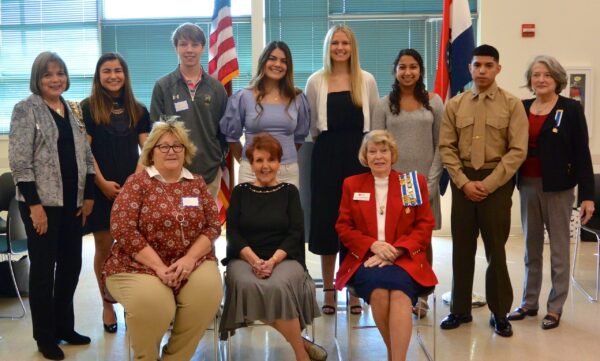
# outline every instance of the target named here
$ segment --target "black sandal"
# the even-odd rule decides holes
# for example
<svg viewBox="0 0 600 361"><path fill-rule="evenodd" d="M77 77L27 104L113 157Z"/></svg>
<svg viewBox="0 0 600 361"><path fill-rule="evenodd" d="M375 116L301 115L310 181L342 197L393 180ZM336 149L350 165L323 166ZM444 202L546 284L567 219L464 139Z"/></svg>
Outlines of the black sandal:
<svg viewBox="0 0 600 361"><path fill-rule="evenodd" d="M548 314L543 318L541 325L542 329L547 330L555 328L559 326L560 320L560 315L557 319L556 317L549 314Z"/></svg>
<svg viewBox="0 0 600 361"><path fill-rule="evenodd" d="M336 313L336 309L335 306L326 304L324 304L321 308L322 313L326 315L333 315ZM325 289L324 287L323 292L334 292L336 291L335 288L331 288ZM335 298L335 292L334 294L334 300Z"/></svg>
<svg viewBox="0 0 600 361"><path fill-rule="evenodd" d="M352 305L354 306L350 306L350 313L353 315L358 315L362 314L363 309L361 305Z"/></svg>
<svg viewBox="0 0 600 361"><path fill-rule="evenodd" d="M507 319L511 321L519 320L523 320L526 316L536 316L538 312L537 308L536 310L532 309L527 310L520 307L518 307L512 312L507 315Z"/></svg>

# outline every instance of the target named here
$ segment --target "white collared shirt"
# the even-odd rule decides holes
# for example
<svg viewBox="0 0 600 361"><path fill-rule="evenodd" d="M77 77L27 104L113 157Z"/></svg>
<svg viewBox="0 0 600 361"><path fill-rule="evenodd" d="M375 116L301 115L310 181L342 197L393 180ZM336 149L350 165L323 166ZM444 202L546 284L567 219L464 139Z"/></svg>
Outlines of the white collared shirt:
<svg viewBox="0 0 600 361"><path fill-rule="evenodd" d="M154 165L152 166L146 167L146 171L151 178L155 178L160 181L166 184L166 180L164 178L155 167ZM178 180L179 181L184 178L186 179L193 180L194 178L193 174L188 170L184 167L182 170Z"/></svg>

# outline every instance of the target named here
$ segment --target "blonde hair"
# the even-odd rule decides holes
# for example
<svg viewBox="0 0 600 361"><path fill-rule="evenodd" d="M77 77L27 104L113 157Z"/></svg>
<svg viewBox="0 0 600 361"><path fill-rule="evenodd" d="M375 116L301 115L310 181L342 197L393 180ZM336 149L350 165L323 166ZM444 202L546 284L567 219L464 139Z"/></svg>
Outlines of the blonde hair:
<svg viewBox="0 0 600 361"><path fill-rule="evenodd" d="M358 45L355 34L349 26L344 24L337 24L330 28L325 36L323 48L323 70L326 80L332 72L331 51L331 43L333 36L336 32L341 32L345 34L350 41L351 47L350 68L351 93L353 104L358 107L362 107L363 103L362 90L362 85L363 81L362 72L360 65Z"/></svg>
<svg viewBox="0 0 600 361"><path fill-rule="evenodd" d="M368 143L377 144L383 144L389 148L392 156L391 160L392 164L396 163L398 156L398 148L395 140L393 136L386 130L373 130L368 133L363 137L361 145L359 151L358 158L361 165L368 167L367 157Z"/></svg>
<svg viewBox="0 0 600 361"><path fill-rule="evenodd" d="M159 121L154 123L151 131L144 145L141 153L139 162L146 167L153 165L153 151L158 142L163 135L170 133L175 136L184 147L185 149L184 166L190 165L194 156L196 155L197 149L195 145L191 141L188 136L189 130L184 127L184 122L176 120L180 117L174 116L175 117L170 117L164 121Z"/></svg>

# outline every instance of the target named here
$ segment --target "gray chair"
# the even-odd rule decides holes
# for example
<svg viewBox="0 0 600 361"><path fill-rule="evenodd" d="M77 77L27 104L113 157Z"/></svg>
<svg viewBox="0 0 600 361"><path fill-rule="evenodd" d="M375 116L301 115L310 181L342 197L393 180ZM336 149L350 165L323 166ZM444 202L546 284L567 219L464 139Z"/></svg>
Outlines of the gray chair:
<svg viewBox="0 0 600 361"><path fill-rule="evenodd" d="M573 258L571 277L573 284L578 289L587 297L590 302L598 302L600 293L600 216L594 215L586 225L582 225L580 224L576 234L577 236ZM583 232L587 232L593 235L596 239L595 255L596 259L595 266L596 270L595 283L595 291L593 295L585 289L585 288L577 278L576 273L577 260L582 246L581 237ZM594 200L596 207L600 207L600 174L594 174L595 188L595 195Z"/></svg>
<svg viewBox="0 0 600 361"><path fill-rule="evenodd" d="M9 204L11 199L15 196L15 187L11 173L7 172L0 175L0 212L4 211L8 211ZM7 230L7 223L4 219L0 218L0 234L6 234Z"/></svg>
<svg viewBox="0 0 600 361"><path fill-rule="evenodd" d="M0 235L0 255L5 255L7 258L9 269L17 297L18 297L21 307L21 313L17 315L0 316L0 318L4 318L19 319L24 317L26 313L26 309L18 287L12 263L14 256L19 255L27 251L27 237L25 233L25 229L18 207L18 202L13 198L9 204L8 213L8 225L7 234L3 235Z"/></svg>

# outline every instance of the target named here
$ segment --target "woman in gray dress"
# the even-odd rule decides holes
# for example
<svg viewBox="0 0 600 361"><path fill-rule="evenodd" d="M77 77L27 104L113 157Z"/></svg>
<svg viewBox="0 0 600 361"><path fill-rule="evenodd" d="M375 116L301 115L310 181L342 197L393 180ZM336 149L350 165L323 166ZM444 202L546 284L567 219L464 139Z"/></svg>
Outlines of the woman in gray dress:
<svg viewBox="0 0 600 361"><path fill-rule="evenodd" d="M386 129L395 137L401 156L393 165L394 170L406 173L415 170L426 177L431 207L434 215L436 224L434 229L439 229L441 225L440 196L438 184L443 170L438 150L439 130L443 114L443 103L439 96L426 90L423 78L425 71L421 55L415 49L402 49L394 60L393 71L395 78L390 94L380 99L374 111L372 129ZM420 300L423 312L417 316L424 317L427 309L426 300ZM432 250L430 242L427 251L427 258L431 265L432 259Z"/></svg>
<svg viewBox="0 0 600 361"><path fill-rule="evenodd" d="M234 188L227 213L227 257L223 262L227 267L225 279L226 293L220 328L222 338L229 336L236 329L245 326L252 321L259 320L273 327L284 336L291 346L298 361L325 360L327 356L325 349L301 337L301 331L320 314L316 300L314 283L307 271L305 263L304 228L298 189L292 184L278 181L277 176L283 152L281 144L269 133L259 133L253 137L252 144L247 148L245 153L255 175L255 181L240 184Z"/></svg>

